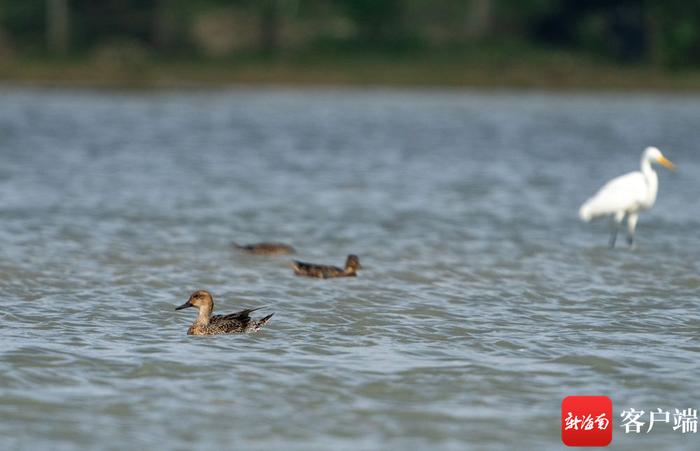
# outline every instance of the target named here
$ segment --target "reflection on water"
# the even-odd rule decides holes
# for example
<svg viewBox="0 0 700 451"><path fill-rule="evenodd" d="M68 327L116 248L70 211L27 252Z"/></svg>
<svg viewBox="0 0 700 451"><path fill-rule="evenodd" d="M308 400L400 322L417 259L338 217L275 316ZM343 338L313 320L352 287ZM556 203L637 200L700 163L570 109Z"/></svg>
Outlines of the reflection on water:
<svg viewBox="0 0 700 451"><path fill-rule="evenodd" d="M3 296L0 318L0 434L3 449L122 449L126 440L140 448L351 449L560 449L559 406L564 395L605 394L613 398L615 409L698 408L700 253L697 144L698 99L676 96L492 94L462 92L237 90L220 92L111 93L4 90L0 107L0 286ZM607 224L580 224L577 207L608 178L636 168L642 148L654 143L680 166L678 174L660 173L660 196L654 209L640 217L637 251L607 250ZM261 334L202 338L184 336L195 312L172 310L199 287L213 291L220 312L261 305L277 313ZM255 258L232 250L233 242L276 240L295 245L299 259L341 265L347 253L358 253L365 268L358 278L323 281L293 277L287 257ZM661 428L643 437L614 433L619 448L655 447L693 450L694 438Z"/></svg>

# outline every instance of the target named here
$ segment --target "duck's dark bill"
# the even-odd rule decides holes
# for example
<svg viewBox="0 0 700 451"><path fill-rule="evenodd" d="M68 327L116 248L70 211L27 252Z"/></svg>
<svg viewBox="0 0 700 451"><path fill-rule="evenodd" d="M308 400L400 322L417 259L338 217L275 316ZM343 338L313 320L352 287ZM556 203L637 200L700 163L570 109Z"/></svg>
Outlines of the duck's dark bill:
<svg viewBox="0 0 700 451"><path fill-rule="evenodd" d="M184 309L190 307L192 307L192 305L188 300L187 302L175 308L177 309L174 310L179 310Z"/></svg>

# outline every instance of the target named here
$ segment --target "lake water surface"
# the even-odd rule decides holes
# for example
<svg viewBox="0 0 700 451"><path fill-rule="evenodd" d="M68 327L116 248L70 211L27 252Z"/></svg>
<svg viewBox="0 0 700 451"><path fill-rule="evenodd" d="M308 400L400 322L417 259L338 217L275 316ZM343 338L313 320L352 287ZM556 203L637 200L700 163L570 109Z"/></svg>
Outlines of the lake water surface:
<svg viewBox="0 0 700 451"><path fill-rule="evenodd" d="M679 95L495 93L440 91L246 89L196 92L103 92L4 88L0 90L0 442L2 450L244 449L365 450L560 449L560 403L567 394L600 394L614 399L614 449L698 449L699 437L658 423L650 433L624 435L619 416L623 409L700 409L700 97ZM584 224L577 219L577 207L608 178L638 168L641 150L655 144L680 167L676 174L659 168L660 192L656 207L640 217L637 250L607 249L607 222ZM257 306L276 315L260 334L210 337L186 337L194 310L174 311L196 289L212 290L220 314ZM365 268L356 279L316 280L293 277L288 258L252 258L230 249L231 241L279 240L296 246L299 259L341 265L349 252L358 254Z"/></svg>

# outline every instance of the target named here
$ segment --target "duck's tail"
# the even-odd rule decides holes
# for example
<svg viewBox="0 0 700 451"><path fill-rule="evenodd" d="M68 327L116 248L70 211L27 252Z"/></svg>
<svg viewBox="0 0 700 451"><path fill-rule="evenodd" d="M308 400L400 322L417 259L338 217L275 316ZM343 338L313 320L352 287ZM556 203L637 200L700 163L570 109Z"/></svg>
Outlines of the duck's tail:
<svg viewBox="0 0 700 451"><path fill-rule="evenodd" d="M255 322L255 330L257 331L259 330L267 324L274 314L274 313L271 314L266 316Z"/></svg>
<svg viewBox="0 0 700 451"><path fill-rule="evenodd" d="M232 246L237 249L245 249L246 247L246 246L238 244L239 243L233 242L232 241Z"/></svg>

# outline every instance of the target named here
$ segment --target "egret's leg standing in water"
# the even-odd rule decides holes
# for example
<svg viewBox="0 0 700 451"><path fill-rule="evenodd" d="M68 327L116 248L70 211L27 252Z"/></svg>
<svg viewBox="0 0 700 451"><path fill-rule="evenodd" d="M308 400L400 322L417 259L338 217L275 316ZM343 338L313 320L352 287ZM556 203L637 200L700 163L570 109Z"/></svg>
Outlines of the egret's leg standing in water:
<svg viewBox="0 0 700 451"><path fill-rule="evenodd" d="M625 212L617 212L614 216L612 223L612 227L611 234L609 242L609 247L614 248L615 246L618 230L625 216Z"/></svg>
<svg viewBox="0 0 700 451"><path fill-rule="evenodd" d="M633 213L628 215L627 222L627 242L630 248L635 248L634 238L636 226L638 218L638 213Z"/></svg>

